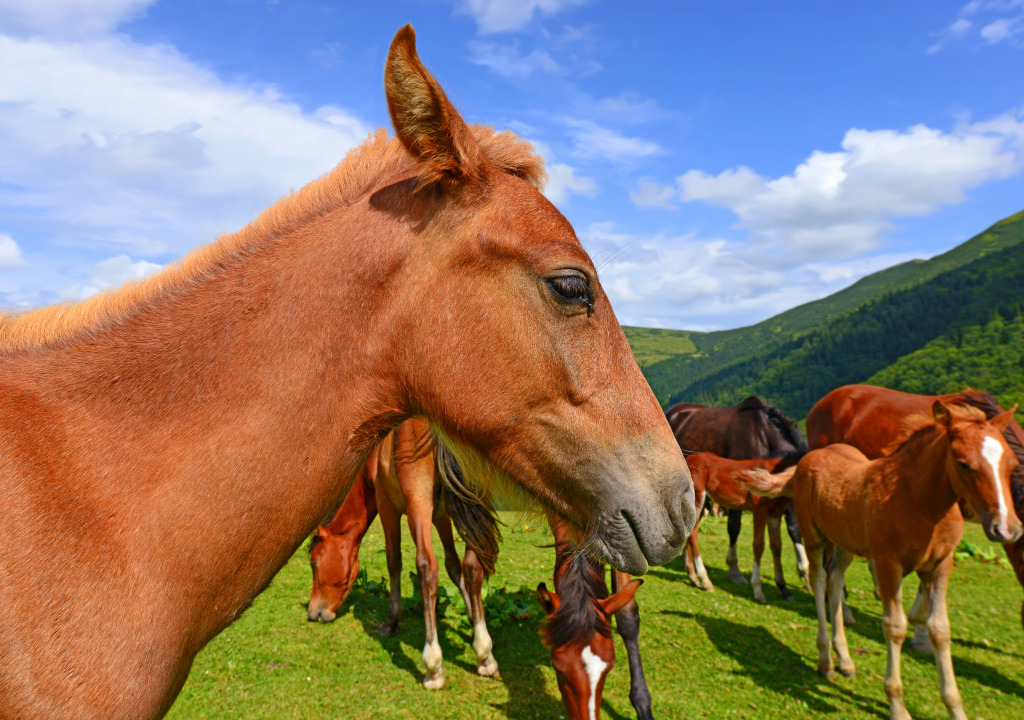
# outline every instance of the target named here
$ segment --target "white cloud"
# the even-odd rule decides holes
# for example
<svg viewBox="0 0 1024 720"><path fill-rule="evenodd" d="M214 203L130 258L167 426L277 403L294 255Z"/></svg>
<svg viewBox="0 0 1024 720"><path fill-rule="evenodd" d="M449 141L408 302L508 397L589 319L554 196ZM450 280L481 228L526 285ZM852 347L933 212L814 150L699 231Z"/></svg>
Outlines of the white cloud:
<svg viewBox="0 0 1024 720"><path fill-rule="evenodd" d="M539 49L525 55L521 53L518 43L507 45L500 45L490 42L474 41L469 43L470 60L476 64L482 65L503 76L522 80L537 72L560 73L563 69L545 50Z"/></svg>
<svg viewBox="0 0 1024 720"><path fill-rule="evenodd" d="M140 14L157 0L0 0L0 28L5 35L26 35L71 38L98 34L111 30L124 21Z"/></svg>
<svg viewBox="0 0 1024 720"><path fill-rule="evenodd" d="M619 161L656 155L663 151L657 143L639 138L625 136L590 120L567 118L563 122L568 126L574 145L574 152L577 156L589 158L598 157L613 161Z"/></svg>
<svg viewBox="0 0 1024 720"><path fill-rule="evenodd" d="M275 198L332 168L370 130L363 122L342 108L325 107L309 115L272 88L227 84L167 46L139 46L118 35L73 42L0 37L0 182L0 208L45 219L49 231L64 242L91 246L122 247L136 254L179 253L247 222Z"/></svg>
<svg viewBox="0 0 1024 720"><path fill-rule="evenodd" d="M595 195L598 189L596 182L592 178L578 174L576 168L564 163L555 162L553 153L547 145L538 141L530 140L538 154L544 159L547 178L543 193L553 204L560 206L567 202L570 195L575 194L589 196Z"/></svg>
<svg viewBox="0 0 1024 720"><path fill-rule="evenodd" d="M522 30L529 23L537 12L548 17L569 8L584 5L589 0L459 0L457 7L458 12L471 15L477 23L479 32L483 34Z"/></svg>
<svg viewBox="0 0 1024 720"><path fill-rule="evenodd" d="M0 234L0 268L21 266L25 264L20 248L14 239L9 236L4 234Z"/></svg>
<svg viewBox="0 0 1024 720"><path fill-rule="evenodd" d="M774 248L780 263L796 258L836 260L856 257L879 246L883 235L893 230L896 218L927 215L941 206L962 203L968 191L987 182L1019 172L1024 166L1024 116L1010 113L985 122L966 124L949 133L919 125L905 131L852 129L845 134L839 152L814 152L790 174L770 180L745 167L725 170L716 176L694 169L679 176L673 189L677 201L698 201L731 209L754 245ZM631 195L638 206L666 206L673 197L667 189L647 180Z"/></svg>
<svg viewBox="0 0 1024 720"><path fill-rule="evenodd" d="M935 54L952 42L961 41L971 36L972 31L977 30L978 36L990 45L1009 40L1024 32L1024 0L973 0L962 7L956 20L943 30L932 34L937 40L926 49L929 54Z"/></svg>
<svg viewBox="0 0 1024 720"><path fill-rule="evenodd" d="M161 265L142 260L134 262L128 255L120 254L95 264L91 268L89 280L84 284L77 284L64 289L60 294L63 299L70 300L80 299L96 293L104 289L120 286L129 281L143 278L161 269Z"/></svg>

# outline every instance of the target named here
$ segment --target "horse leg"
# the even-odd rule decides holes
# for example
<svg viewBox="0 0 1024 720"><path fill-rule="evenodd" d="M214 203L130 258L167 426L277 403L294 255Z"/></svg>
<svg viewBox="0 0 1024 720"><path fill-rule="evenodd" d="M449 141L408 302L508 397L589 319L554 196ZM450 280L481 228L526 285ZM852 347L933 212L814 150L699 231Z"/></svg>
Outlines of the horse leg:
<svg viewBox="0 0 1024 720"><path fill-rule="evenodd" d="M482 589L484 578L484 573L476 552L471 548L467 546L464 557L463 565L471 609L470 618L473 625L473 638L472 647L478 659L477 673L482 676L489 677L499 677L498 665L492 653L493 647L493 642L486 625L486 619L482 601Z"/></svg>
<svg viewBox="0 0 1024 720"><path fill-rule="evenodd" d="M883 608L883 630L887 647L887 667L885 679L885 690L889 699L891 720L912 720L903 701L903 687L900 670L901 649L907 633L907 618L902 607L902 569L895 560L886 557L876 559L876 569Z"/></svg>
<svg viewBox="0 0 1024 720"><path fill-rule="evenodd" d="M458 551L455 545L450 518L445 514L434 519L434 525L443 548L445 569L449 577L459 590L464 602L471 623L472 625L472 610L470 597L466 587L466 581L464 575L462 562L458 555Z"/></svg>
<svg viewBox="0 0 1024 720"><path fill-rule="evenodd" d="M929 600L930 610L927 620L927 628L934 651L939 676L941 697L948 710L951 720L967 720L957 686L950 650L951 635L946 606L946 590L953 567L952 555L948 555L933 573L929 587Z"/></svg>
<svg viewBox="0 0 1024 720"><path fill-rule="evenodd" d="M731 582L741 583L745 583L748 581L738 567L738 562L736 546L742 525L742 511L730 509L728 513L727 527L729 536L729 546L727 554L728 578Z"/></svg>
<svg viewBox="0 0 1024 720"><path fill-rule="evenodd" d="M763 592L760 566L765 544L764 540L766 516L762 508L758 507L753 511L753 560L752 573L750 581L752 586L754 600L763 604L767 602Z"/></svg>
<svg viewBox="0 0 1024 720"><path fill-rule="evenodd" d="M914 635L911 641L911 646L916 650L927 655L934 656L935 651L930 640L927 628L927 621L930 614L930 598L931 592L930 581L919 575L920 579L918 589L917 596L909 614L909 620L914 629Z"/></svg>
<svg viewBox="0 0 1024 720"><path fill-rule="evenodd" d="M788 588L785 581L783 569L782 554L781 523L781 517L776 515L767 517L767 521L769 540L769 546L772 553L774 566L775 580L777 586L782 596L785 601L792 601L795 599L792 593Z"/></svg>
<svg viewBox="0 0 1024 720"><path fill-rule="evenodd" d="M808 560L802 536L801 536L796 518L794 501L790 500L785 510L786 526L789 535L793 544L796 557L798 574L802 581L806 590L810 593L811 589L808 571Z"/></svg>
<svg viewBox="0 0 1024 720"><path fill-rule="evenodd" d="M423 652L423 659L426 666L426 675L422 684L429 689L441 689L445 683L445 671L443 665L443 657L438 638L436 616L436 599L438 583L438 563L433 551L431 512L423 512L411 504L408 509L408 519L410 531L416 545L416 564L418 580L424 609L425 641Z"/></svg>
<svg viewBox="0 0 1024 720"><path fill-rule="evenodd" d="M696 527L689 537L687 543L687 556L692 559L693 567L693 571L690 575L690 579L698 587L706 591L714 591L714 587L708 575L700 552L698 540L698 535Z"/></svg>
<svg viewBox="0 0 1024 720"><path fill-rule="evenodd" d="M380 631L381 637L390 637L396 635L402 612L401 595L401 580L402 564L401 541L401 527L400 516L393 506L382 497L378 497L378 510L385 536L385 546L386 558L389 576L390 598L386 621Z"/></svg>
<svg viewBox="0 0 1024 720"><path fill-rule="evenodd" d="M818 652L818 673L824 677L831 679L833 675L833 665L828 634L826 605L827 577L823 564L824 554L827 543L819 542L813 545L809 554L809 575L815 602L816 611L818 622L817 646Z"/></svg>
<svg viewBox="0 0 1024 720"><path fill-rule="evenodd" d="M644 675L639 643L640 616L637 602L635 598L615 614L616 626L626 648L630 672L630 699L639 720L653 720L651 705L651 698ZM611 575L613 594L623 588L631 580L629 575L613 569Z"/></svg>
<svg viewBox="0 0 1024 720"><path fill-rule="evenodd" d="M845 633L843 613L841 608L845 585L845 572L854 559L852 554L836 546L831 570L828 575L828 582L830 602L830 617L833 629L833 647L838 657L837 669L844 677L855 677L856 673L855 667L849 652Z"/></svg>

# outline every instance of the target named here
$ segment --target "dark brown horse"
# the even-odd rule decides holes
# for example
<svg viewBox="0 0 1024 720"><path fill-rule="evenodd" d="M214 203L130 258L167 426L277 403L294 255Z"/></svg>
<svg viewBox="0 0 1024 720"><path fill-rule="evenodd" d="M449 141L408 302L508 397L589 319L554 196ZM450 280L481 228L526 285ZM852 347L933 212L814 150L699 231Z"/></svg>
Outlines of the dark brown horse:
<svg viewBox="0 0 1024 720"><path fill-rule="evenodd" d="M548 616L542 632L545 644L550 648L563 706L570 720L597 720L605 679L616 661L610 619L614 614L619 632L626 646L631 678L630 698L639 720L653 720L650 695L644 676L638 641L639 631L639 612L634 595L642 582L618 571L612 570L613 594L609 596L605 583L603 566L586 553L579 552L568 528L560 521L551 518L551 527L555 537L556 557L554 576L555 592L549 591L544 582L538 585L537 597Z"/></svg>
<svg viewBox="0 0 1024 720"><path fill-rule="evenodd" d="M945 403L969 405L981 409L990 420L1004 412L995 399L987 393L969 389L962 392L936 396L916 395L868 385L847 385L832 391L815 404L807 418L808 441L813 449L840 441L856 447L869 458L880 457L888 445L908 436L903 421L906 417L926 413L937 399ZM1020 463L1011 476L1011 497L1007 500L1019 517L1024 517L1024 429L1012 418L1002 435ZM1024 587L1024 538L1003 545L1020 584ZM914 647L926 652L930 650L923 628L915 628ZM1024 604L1021 605L1021 621L1024 626Z"/></svg>
<svg viewBox="0 0 1024 720"><path fill-rule="evenodd" d="M796 462L808 449L795 421L753 395L735 406L719 407L690 403L681 403L671 407L665 413L678 443L684 454L710 452L727 459L738 460L782 458L778 471ZM728 576L731 581L745 583L746 579L738 567L736 547L742 524L742 510L729 510L728 517L729 548L727 558ZM786 509L787 529L794 545L802 542L791 509ZM785 597L789 592L783 578L779 588Z"/></svg>
<svg viewBox="0 0 1024 720"><path fill-rule="evenodd" d="M592 264L569 223L541 193L542 163L527 142L465 123L416 54L413 29L405 26L394 38L386 60L385 89L397 141L380 132L350 154L337 169L282 200L241 231L221 238L150 278L76 304L58 305L0 318L0 707L9 718L146 719L163 717L178 694L200 649L238 617L343 497L374 446L407 416L423 415L451 442L463 467L513 485L584 533L593 554L637 574L678 555L696 519L688 470L655 396L641 374ZM48 550L44 573L34 537L61 536Z"/></svg>
<svg viewBox="0 0 1024 720"><path fill-rule="evenodd" d="M417 574L424 610L425 638L423 657L427 670L422 684L429 689L442 689L446 679L436 620L436 602L438 587L438 564L433 549L431 526L436 527L445 555L445 569L462 594L474 633L472 645L478 660L477 674L490 677L498 674L498 665L492 653L493 643L486 626L481 592L483 583L493 571L500 538L490 508L467 500L443 480L452 470L443 450L432 437L428 423L418 417L403 422L375 450L343 503L328 524L317 527L309 555L314 580L308 610L308 619L331 622L358 574L360 542L378 512L384 531L391 595L387 619L381 629L382 636L396 635L401 614L401 515L406 515L416 549ZM453 516L466 544L464 559L460 562L452 532Z"/></svg>
<svg viewBox="0 0 1024 720"><path fill-rule="evenodd" d="M839 673L852 677L855 671L845 638L842 605L845 572L855 556L873 558L884 615L883 628L889 651L885 684L892 720L908 720L900 674L900 654L908 622L903 610L901 588L904 576L915 571L920 581L919 601L911 611L911 620L926 625L939 671L941 695L952 720L966 720L954 674L950 648L951 635L946 608L946 589L953 570L953 551L962 535L964 521L958 500L964 500L978 513L989 539L1012 542L1022 536L1024 529L1012 507L1006 503L1012 470L1019 464L1002 435L1013 416L1009 410L988 421L982 411L967 405L948 405L936 399L930 416L908 417L902 443L874 461L851 445L837 442L808 453L795 469L780 475L759 474L740 484L769 495L793 495L800 529L806 540L818 617L818 670L829 678L834 672L826 618L833 624L832 645L839 657ZM827 577L823 569L823 555L832 557ZM829 608L825 610L827 588Z"/></svg>
<svg viewBox="0 0 1024 720"><path fill-rule="evenodd" d="M760 566L765 544L764 538L767 527L774 564L775 580L785 601L794 598L786 586L782 564L781 518L791 506L790 498L767 498L754 495L738 485L731 475L736 472L756 468L772 471L783 462L781 458L762 460L730 460L704 451L687 457L695 492L695 503L702 508L705 498L709 498L720 506L729 510L751 511L753 518L753 567L751 579L754 600L763 603L767 602L762 587ZM700 553L698 539L699 520L688 540L686 562L691 581L704 590L714 590L706 571ZM806 583L807 573L807 559L802 543L794 542L801 579Z"/></svg>

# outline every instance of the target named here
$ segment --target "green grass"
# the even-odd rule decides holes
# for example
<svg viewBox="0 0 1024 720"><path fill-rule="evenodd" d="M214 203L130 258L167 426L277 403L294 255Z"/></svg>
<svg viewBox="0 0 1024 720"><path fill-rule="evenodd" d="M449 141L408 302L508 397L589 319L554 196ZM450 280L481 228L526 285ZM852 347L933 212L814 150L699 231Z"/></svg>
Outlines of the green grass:
<svg viewBox="0 0 1024 720"><path fill-rule="evenodd" d="M377 633L388 601L372 581L354 591L333 625L317 625L304 620L311 579L305 553L301 549L247 612L200 654L170 718L198 718L549 718L562 716L555 677L538 637L539 609L530 598L538 581L549 581L553 558L550 532L517 514L503 513L505 540L487 605L498 610L494 599L503 585L520 613L525 605L533 611L528 619L508 619L492 630L502 679L477 678L461 599L449 604L439 625L449 684L440 693L422 689L423 615L410 573L414 567L411 541L405 540L404 615L399 637L382 640ZM709 519L702 525L701 546L717 591L709 594L690 586L680 559L650 572L638 595L642 616L641 643L656 715L660 718L888 718L882 681L886 666L878 603L872 595L865 563L857 561L849 571L850 603L860 621L847 632L859 677L830 682L816 676L815 619L811 595L795 587L796 602L783 603L772 583L764 587L770 606L754 604L749 585L733 585L723 577L727 538L724 520ZM1024 635L1018 622L1022 592L1005 563L959 560L948 595L955 668L968 717L989 720L1024 719ZM903 674L908 709L917 720L945 719L933 660L910 649L904 645ZM628 668L623 647L617 643L617 667L610 673L601 715L614 720L635 717L628 699ZM386 576L382 534L376 525L365 540L360 556L370 581ZM751 570L749 521L741 539L740 568ZM975 525L965 535L973 544L996 551ZM786 577L795 580L795 562L786 538ZM908 610L917 586L908 580L904 595ZM458 595L445 577L449 597Z"/></svg>
<svg viewBox="0 0 1024 720"><path fill-rule="evenodd" d="M691 338L689 331L670 330L624 326L623 329L629 343L635 359L641 368L676 356L693 354L697 349Z"/></svg>

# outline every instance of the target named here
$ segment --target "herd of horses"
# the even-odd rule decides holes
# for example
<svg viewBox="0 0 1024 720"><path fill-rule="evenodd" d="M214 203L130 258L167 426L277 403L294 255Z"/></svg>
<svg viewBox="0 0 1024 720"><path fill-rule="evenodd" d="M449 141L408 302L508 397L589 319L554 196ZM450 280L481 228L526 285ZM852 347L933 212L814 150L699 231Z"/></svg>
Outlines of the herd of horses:
<svg viewBox="0 0 1024 720"><path fill-rule="evenodd" d="M395 138L379 130L327 175L282 199L248 225L147 278L87 299L0 318L0 719L148 720L165 716L186 681L196 653L244 611L311 534L315 586L308 617L331 620L358 570L358 543L376 515L386 528L392 597L384 632L397 628L400 516L408 516L425 610L427 685L440 688L445 679L434 614L438 568L430 543L432 524L443 541L446 570L465 598L480 675L498 673L479 595L496 558L499 536L489 501L493 491L518 492L551 517L556 540L554 589L538 586L538 598L549 615L544 632L568 713L595 719L606 674L612 668L611 617L627 644L637 715L652 717L640 657L636 575L689 549L692 576L710 590L693 531L699 518L691 474L705 494L730 508L730 557L734 559L743 508L769 529L779 590L788 596L779 558L781 517L786 521L817 597L822 672L832 670L824 623L827 586L840 672L853 672L842 631L842 574L852 553L873 555L886 612L893 717L904 717L897 661L906 623L899 608L899 579L917 570L922 584L911 621L925 624L942 673L943 695L954 717L962 717L949 659L944 597L952 548L966 513L974 511L993 540L1012 541L1020 534L1021 483L1007 495L1024 437L1008 415L966 398L924 399L921 407L842 397L809 420L810 449L786 416L754 399L729 410L678 405L665 415L637 365L590 259L567 221L541 193L544 165L530 145L510 134L466 123L418 57L411 25L398 31L387 53L384 86ZM869 515L862 527L835 524L849 504ZM741 462L717 470L709 455L685 458L679 447ZM912 533L885 524L916 512ZM464 557L456 555L452 524L467 541ZM1023 583L1019 540L1009 552ZM821 493L823 478L835 476L836 494ZM605 586L602 562L613 566L611 594ZM920 459L935 475L906 471ZM903 482L909 495L888 492Z"/></svg>
<svg viewBox="0 0 1024 720"><path fill-rule="evenodd" d="M884 614L883 626L889 657L885 684L893 718L909 718L902 700L898 655L907 630L899 589L906 574L917 572L921 585L909 618L916 628L915 647L936 656L943 699L953 719L965 718L952 669L945 593L965 518L980 520L990 540L1003 543L1023 586L1024 542L1019 516L1023 516L1024 432L990 395L972 390L938 397L918 396L871 386L852 385L836 389L815 405L807 418L809 445L792 419L754 396L730 408L681 403L665 413L689 466L698 509L711 500L729 511L729 579L746 582L736 563L741 511L752 512L754 532L753 594L755 601L766 602L759 575L766 527L769 532L777 585L784 600L794 599L783 578L781 522L788 513L801 581L814 595L819 621L819 671L826 677L855 674L844 634L845 571L855 556L870 557ZM497 668L481 611L479 579L493 571L499 537L488 500L475 493L422 419L404 422L380 447L391 463L372 455L346 499L328 523L317 528L310 554L313 582L309 620L331 621L351 587L358 567L359 543L375 513L381 512L393 601L381 634L395 632L400 562L397 512L406 512L417 549L417 567L426 616L425 687L440 688L444 680L434 614L437 574L429 530L431 517L444 547L448 573L465 598L481 675L495 675ZM629 657L632 702L640 720L653 717L639 646L638 581L614 569L609 597L601 564L575 546L571 532L556 516L550 516L556 554L553 593L541 582L536 593L549 618L543 628L567 716L573 720L596 720L605 678L615 662L609 619L614 616ZM713 590L700 555L695 524L687 542L687 568L694 585ZM454 548L450 516L467 543L462 567ZM483 572L475 568L481 555L488 559ZM833 627L831 644L826 623Z"/></svg>

